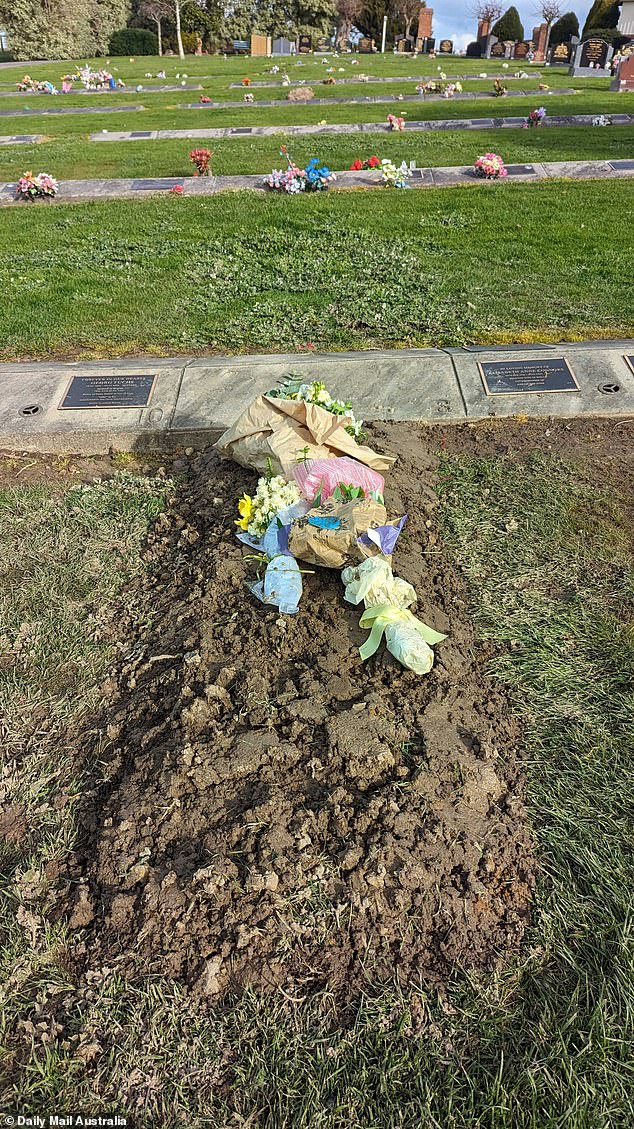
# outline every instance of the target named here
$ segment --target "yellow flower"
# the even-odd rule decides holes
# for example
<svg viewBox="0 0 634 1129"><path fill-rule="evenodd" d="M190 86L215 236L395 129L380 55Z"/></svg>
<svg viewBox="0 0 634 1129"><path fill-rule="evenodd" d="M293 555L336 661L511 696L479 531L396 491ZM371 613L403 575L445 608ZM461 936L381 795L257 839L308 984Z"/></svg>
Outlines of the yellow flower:
<svg viewBox="0 0 634 1129"><path fill-rule="evenodd" d="M253 499L245 493L238 503L238 509L241 520L236 520L235 524L244 531L246 532L251 521L253 513Z"/></svg>

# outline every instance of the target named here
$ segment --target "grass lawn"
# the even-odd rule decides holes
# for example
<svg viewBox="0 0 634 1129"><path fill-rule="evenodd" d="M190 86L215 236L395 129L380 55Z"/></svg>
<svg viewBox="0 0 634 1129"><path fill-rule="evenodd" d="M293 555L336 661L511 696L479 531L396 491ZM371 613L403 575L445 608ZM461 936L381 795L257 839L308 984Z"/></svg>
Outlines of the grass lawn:
<svg viewBox="0 0 634 1129"><path fill-rule="evenodd" d="M1 358L50 355L108 356L143 350L157 353L210 351L293 351L306 342L333 349L541 340L629 335L634 331L630 293L632 183L624 181L493 185L484 187L392 193L387 208L385 193L341 192L297 199L239 193L199 199L164 196L145 201L89 203L51 208L6 208L0 214L0 240L5 251L0 266L0 285L6 298L0 311ZM598 216L610 215L610 248Z"/></svg>
<svg viewBox="0 0 634 1129"><path fill-rule="evenodd" d="M441 991L373 986L344 1016L334 1014L328 994L298 1003L247 995L222 1011L203 1011L165 978L127 984L110 969L95 970L87 984L75 982L64 968L64 935L44 925L48 868L61 861L73 843L73 805L80 782L72 778L72 747L60 759L59 724L36 733L38 704L67 722L87 711L112 653L107 614L126 591L126 576L143 570L143 532L162 505L166 484L125 478L86 489L13 485L0 492L0 633L15 664L1 670L0 705L9 742L2 785L29 817L26 837L3 845L3 874L7 893L2 954L5 989L0 1035L5 1072L2 1106L13 1113L50 1108L132 1116L138 1125L248 1125L256 1129L391 1129L420 1126L444 1129L614 1129L632 1124L631 1059L634 973L631 939L632 858L628 840L632 780L631 735L634 724L634 589L631 532L632 466L625 428L611 457L591 471L595 424L578 425L582 461L541 453L519 459L491 453L505 441L529 449L550 443L543 424L524 436L489 425L448 434L437 474L444 544L464 571L484 653L496 653L489 668L507 690L511 709L523 723L527 795L542 871L532 928L515 960L491 976L457 977ZM488 454L460 451L489 434ZM129 617L151 613L126 601ZM58 738L56 761L50 760L50 738Z"/></svg>
<svg viewBox="0 0 634 1129"><path fill-rule="evenodd" d="M218 140L214 138L167 140L94 142L67 136L62 141L0 149L0 179L14 182L25 168L53 170L57 178L143 177L193 175L188 151L197 146L210 147L214 153L213 170L219 175L269 172L280 164L279 144L285 142L296 161L304 164L316 154L334 170L347 170L356 156L365 157L375 154L400 162L415 159L420 166L472 165L477 155L491 150L501 153L507 163L630 158L634 153L634 125L611 128L555 127L526 131L520 129L414 133L346 134L288 137L282 129L277 136Z"/></svg>

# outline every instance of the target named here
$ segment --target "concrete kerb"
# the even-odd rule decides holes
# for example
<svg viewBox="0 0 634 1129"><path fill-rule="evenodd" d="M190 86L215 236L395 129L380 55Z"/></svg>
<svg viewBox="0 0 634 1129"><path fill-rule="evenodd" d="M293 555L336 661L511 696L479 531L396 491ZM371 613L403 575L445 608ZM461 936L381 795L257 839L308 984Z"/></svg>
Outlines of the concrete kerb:
<svg viewBox="0 0 634 1129"><path fill-rule="evenodd" d="M68 451L84 454L105 453L112 448L124 450L156 450L207 445L253 398L275 386L291 371L307 380L324 379L333 394L352 398L358 416L367 419L449 424L513 416L574 418L578 416L634 419L634 372L626 358L634 359L634 340L599 342L409 350L225 357L169 358L139 357L113 361L0 365L0 449L45 452ZM578 392L487 396L479 365L488 361L542 361L546 358L566 359L580 388ZM155 389L148 407L99 410L61 410L60 405L73 375L106 375L155 374Z"/></svg>
<svg viewBox="0 0 634 1129"><path fill-rule="evenodd" d="M218 177L198 178L190 177L134 178L65 181L60 184L60 196L53 200L29 201L15 200L16 183L0 183L0 206L55 206L66 203L128 198L137 200L181 186L185 196L213 195L226 191L247 190L262 193L267 191L262 173ZM553 179L634 179L634 167L615 168L610 161L579 162L535 163L531 166L509 165L509 180L532 183ZM416 169L410 183L411 188L488 187L501 182L478 177L471 166ZM361 190L384 188L377 174L344 170L337 174L337 181L332 191L356 189Z"/></svg>
<svg viewBox="0 0 634 1129"><path fill-rule="evenodd" d="M240 127L211 127L165 130L131 131L101 131L90 134L90 139L95 142L119 142L207 138L212 139L228 139L278 136L282 134L289 136L332 135L347 134L359 132L371 134L390 133L390 126L384 122L346 123L262 126ZM511 118L459 119L426 120L406 123L405 133L463 130L480 130L522 128L526 120L523 116ZM545 118L543 125L548 126L592 125L592 115L569 116ZM614 125L630 125L634 123L634 115L620 115L621 120Z"/></svg>

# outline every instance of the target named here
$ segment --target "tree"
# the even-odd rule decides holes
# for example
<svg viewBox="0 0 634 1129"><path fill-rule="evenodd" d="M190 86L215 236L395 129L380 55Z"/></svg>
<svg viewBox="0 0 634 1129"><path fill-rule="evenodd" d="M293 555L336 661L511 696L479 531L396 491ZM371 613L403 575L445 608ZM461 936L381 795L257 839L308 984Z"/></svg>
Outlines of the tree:
<svg viewBox="0 0 634 1129"><path fill-rule="evenodd" d="M511 6L494 25L492 29L492 34L501 42L517 42L524 40L524 29L517 10L514 6Z"/></svg>
<svg viewBox="0 0 634 1129"><path fill-rule="evenodd" d="M619 21L620 9L620 4L613 1L615 0L595 0L587 16L583 29L583 38L592 33L597 29L616 28Z"/></svg>
<svg viewBox="0 0 634 1129"><path fill-rule="evenodd" d="M490 26L496 20L500 17L502 10L502 4L494 1L496 0L482 0L473 6L472 13L479 22L488 22Z"/></svg>
<svg viewBox="0 0 634 1129"><path fill-rule="evenodd" d="M141 0L138 9L138 14L139 18L146 22L150 22L155 23L158 42L158 54L162 57L162 27L163 21L171 16L172 12L172 5L170 0Z"/></svg>
<svg viewBox="0 0 634 1129"><path fill-rule="evenodd" d="M353 28L361 13L363 5L363 0L337 0L336 8L337 20L337 27L336 44L337 48L344 48L347 44Z"/></svg>
<svg viewBox="0 0 634 1129"><path fill-rule="evenodd" d="M563 43L568 43L573 36L579 36L579 22L575 12L569 12L560 17L553 25L550 37L550 45L553 47Z"/></svg>
<svg viewBox="0 0 634 1129"><path fill-rule="evenodd" d="M409 39L413 22L418 20L419 13L422 7L426 7L426 4L422 4L420 0L394 0L393 10L393 14L395 18L402 22L404 35Z"/></svg>
<svg viewBox="0 0 634 1129"><path fill-rule="evenodd" d="M544 53L548 50L551 29L554 23L561 15L561 6L558 0L543 0L537 10L547 28L546 40L544 46Z"/></svg>
<svg viewBox="0 0 634 1129"><path fill-rule="evenodd" d="M361 14L359 20L359 26L366 36L380 43L382 35L384 18L386 16L390 17L392 13L392 5L391 0L364 0Z"/></svg>
<svg viewBox="0 0 634 1129"><path fill-rule="evenodd" d="M11 50L17 59L65 59L89 57L106 53L111 33L126 26L130 11L129 0L62 0L0 0L0 24L7 32L11 42Z"/></svg>

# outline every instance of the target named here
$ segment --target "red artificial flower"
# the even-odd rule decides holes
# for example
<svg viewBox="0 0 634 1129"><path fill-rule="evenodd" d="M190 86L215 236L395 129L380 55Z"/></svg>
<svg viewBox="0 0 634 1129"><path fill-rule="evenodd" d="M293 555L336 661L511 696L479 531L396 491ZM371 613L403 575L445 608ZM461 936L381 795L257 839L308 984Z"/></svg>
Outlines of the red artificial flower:
<svg viewBox="0 0 634 1129"><path fill-rule="evenodd" d="M184 191L184 186L179 184L173 186L170 190L170 194L182 195Z"/></svg>
<svg viewBox="0 0 634 1129"><path fill-rule="evenodd" d="M380 167L380 160L377 156L373 155L368 159L367 164L367 168L373 168Z"/></svg>
<svg viewBox="0 0 634 1129"><path fill-rule="evenodd" d="M363 169L363 164L360 159L356 158L350 168L351 171L359 171Z"/></svg>

